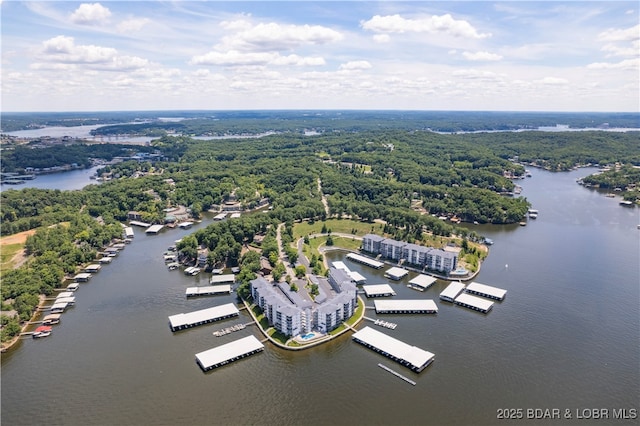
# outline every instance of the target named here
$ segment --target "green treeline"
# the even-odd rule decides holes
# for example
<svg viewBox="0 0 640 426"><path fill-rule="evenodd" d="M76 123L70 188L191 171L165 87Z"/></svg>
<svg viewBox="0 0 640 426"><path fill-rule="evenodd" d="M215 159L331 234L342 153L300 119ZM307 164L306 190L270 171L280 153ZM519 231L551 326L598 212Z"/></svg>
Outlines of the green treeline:
<svg viewBox="0 0 640 426"><path fill-rule="evenodd" d="M71 143L64 145L55 145L44 148L34 148L32 144L15 146L10 149L5 148L2 152L1 172L22 172L27 167L44 169L52 167L76 164L80 167L90 167L92 159L110 160L118 156L129 156L139 151L151 151L150 147L134 147L116 144L97 144Z"/></svg>

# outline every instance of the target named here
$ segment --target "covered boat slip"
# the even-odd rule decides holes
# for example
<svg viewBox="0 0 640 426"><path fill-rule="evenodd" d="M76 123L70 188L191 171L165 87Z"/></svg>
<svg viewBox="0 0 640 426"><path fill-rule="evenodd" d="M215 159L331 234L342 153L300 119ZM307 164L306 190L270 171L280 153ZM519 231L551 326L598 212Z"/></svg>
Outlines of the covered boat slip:
<svg viewBox="0 0 640 426"><path fill-rule="evenodd" d="M363 285L362 287L365 293L366 297L380 297L395 296L396 294L394 290L392 289L390 285L386 284L377 284L373 285Z"/></svg>
<svg viewBox="0 0 640 426"><path fill-rule="evenodd" d="M486 313L491 310L494 303L488 300L483 298L470 295L471 294L463 293L455 298L454 303L461 306L484 313Z"/></svg>
<svg viewBox="0 0 640 426"><path fill-rule="evenodd" d="M411 287L421 291L424 291L430 287L436 282L436 278L427 275L421 274L414 278L409 281L410 288Z"/></svg>
<svg viewBox="0 0 640 426"><path fill-rule="evenodd" d="M353 253L348 253L346 257L346 258L356 262L361 263L374 268L379 269L383 267L385 263L377 261L373 259Z"/></svg>
<svg viewBox="0 0 640 426"><path fill-rule="evenodd" d="M375 300L374 303L376 313L381 314L387 313L400 314L428 314L437 313L438 309L436 304L433 300L416 299L414 300Z"/></svg>
<svg viewBox="0 0 640 426"><path fill-rule="evenodd" d="M43 319L43 325L48 325L57 324L60 322L61 314L48 314L50 315L46 315Z"/></svg>
<svg viewBox="0 0 640 426"><path fill-rule="evenodd" d="M99 264L90 264L84 268L84 272L87 273L95 273L99 272L102 266Z"/></svg>
<svg viewBox="0 0 640 426"><path fill-rule="evenodd" d="M213 285L216 284L230 283L234 283L235 281L235 275L233 274L229 274L215 275L215 274L210 277L209 283Z"/></svg>
<svg viewBox="0 0 640 426"><path fill-rule="evenodd" d="M353 340L373 350L386 356L416 372L420 372L430 364L435 358L434 354L403 342L387 335L367 326L357 332L352 336Z"/></svg>
<svg viewBox="0 0 640 426"><path fill-rule="evenodd" d="M263 350L264 346L255 336L251 335L206 351L195 354L196 361L203 370L207 371L254 354Z"/></svg>
<svg viewBox="0 0 640 426"><path fill-rule="evenodd" d="M154 235L159 233L164 227L164 225L153 225L148 228L145 231L146 234L152 234Z"/></svg>
<svg viewBox="0 0 640 426"><path fill-rule="evenodd" d="M465 289L465 285L460 282L451 282L440 294L440 299L449 302L453 302L456 297Z"/></svg>
<svg viewBox="0 0 640 426"><path fill-rule="evenodd" d="M221 284L223 285L206 286L194 287L190 287L186 289L186 297L190 297L205 296L214 295L229 294L231 291L231 285L227 284Z"/></svg>
<svg viewBox="0 0 640 426"><path fill-rule="evenodd" d="M239 311L233 303L229 303L227 304L188 313L184 313L168 316L170 328L173 332L185 329L239 315Z"/></svg>
<svg viewBox="0 0 640 426"><path fill-rule="evenodd" d="M124 230L124 234L126 238L134 238L135 235L132 227L125 227Z"/></svg>
<svg viewBox="0 0 640 426"><path fill-rule="evenodd" d="M395 280L399 280L406 276L409 272L406 270L402 268L396 267L392 267L386 271L384 275L389 278Z"/></svg>
<svg viewBox="0 0 640 426"><path fill-rule="evenodd" d="M91 277L91 274L89 273L80 273L74 276L74 280L77 282L84 282L88 281Z"/></svg>
<svg viewBox="0 0 640 426"><path fill-rule="evenodd" d="M508 290L498 288L475 282L472 282L466 286L465 292L476 295L481 296L500 301L503 300Z"/></svg>

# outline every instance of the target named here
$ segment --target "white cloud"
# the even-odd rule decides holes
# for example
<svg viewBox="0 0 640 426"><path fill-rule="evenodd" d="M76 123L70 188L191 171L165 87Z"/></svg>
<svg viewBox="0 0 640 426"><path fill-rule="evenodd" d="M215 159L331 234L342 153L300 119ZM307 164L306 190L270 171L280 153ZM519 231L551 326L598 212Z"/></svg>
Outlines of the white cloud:
<svg viewBox="0 0 640 426"><path fill-rule="evenodd" d="M449 14L439 16L435 15L417 19L408 19L396 14L384 16L376 15L369 20L361 22L361 27L367 30L384 33L402 33L409 32L437 34L435 33L442 33L457 37L481 39L492 36L487 33L480 33L468 22L464 20L456 20Z"/></svg>
<svg viewBox="0 0 640 426"><path fill-rule="evenodd" d="M305 45L317 45L340 41L344 36L339 32L329 28L317 25L283 25L276 23L258 24L247 29L245 22L236 23L228 23L227 26L243 28L240 32L224 37L220 45L218 46L219 50L269 51L277 51L288 50Z"/></svg>
<svg viewBox="0 0 640 426"><path fill-rule="evenodd" d="M112 48L93 45L76 45L73 37L63 36L58 36L43 42L39 58L46 62L62 64L66 64L87 65L106 70L131 70L146 66L150 63L145 59L137 57L119 55L116 49Z"/></svg>
<svg viewBox="0 0 640 426"><path fill-rule="evenodd" d="M351 62L344 63L340 65L339 69L342 70L364 70L371 69L372 65L367 61L349 61Z"/></svg>
<svg viewBox="0 0 640 426"><path fill-rule="evenodd" d="M118 24L117 28L118 32L123 33L128 33L140 31L144 26L151 22L149 18L131 18L126 20L125 20Z"/></svg>
<svg viewBox="0 0 640 426"><path fill-rule="evenodd" d="M236 50L231 50L226 52L222 52L212 51L203 55L193 56L190 62L191 65L228 66L276 65L312 66L325 65L325 60L321 57L302 57L294 54L283 56L276 52L240 52Z"/></svg>
<svg viewBox="0 0 640 426"><path fill-rule="evenodd" d="M486 71L474 69L459 69L452 72L452 76L464 79L474 80L495 81L500 80L505 76L490 71Z"/></svg>
<svg viewBox="0 0 640 426"><path fill-rule="evenodd" d="M640 67L640 59L637 58L633 59L629 59L616 63L608 63L604 62L596 63L592 63L587 66L588 69L610 69L633 70L638 70Z"/></svg>
<svg viewBox="0 0 640 426"><path fill-rule="evenodd" d="M99 3L95 3L91 4L87 3L82 3L70 16L71 21L77 24L89 25L90 24L101 24L108 20L111 15L110 10Z"/></svg>
<svg viewBox="0 0 640 426"><path fill-rule="evenodd" d="M472 52L464 51L463 55L467 60L474 61L498 61L504 58L500 55L484 51Z"/></svg>
<svg viewBox="0 0 640 426"><path fill-rule="evenodd" d="M601 50L610 53L606 56L629 56L631 57L640 55L640 40L634 40L630 46L624 47L619 46L611 43L603 46Z"/></svg>
<svg viewBox="0 0 640 426"><path fill-rule="evenodd" d="M640 24L626 29L609 29L603 32L598 35L598 39L602 41L631 41L640 39Z"/></svg>
<svg viewBox="0 0 640 426"><path fill-rule="evenodd" d="M390 41L390 36L387 34L376 34L373 36L373 40L377 43L386 43Z"/></svg>
<svg viewBox="0 0 640 426"><path fill-rule="evenodd" d="M547 85L556 86L565 85L569 83L567 79L555 77L544 77L544 78L537 80L533 81L536 83Z"/></svg>

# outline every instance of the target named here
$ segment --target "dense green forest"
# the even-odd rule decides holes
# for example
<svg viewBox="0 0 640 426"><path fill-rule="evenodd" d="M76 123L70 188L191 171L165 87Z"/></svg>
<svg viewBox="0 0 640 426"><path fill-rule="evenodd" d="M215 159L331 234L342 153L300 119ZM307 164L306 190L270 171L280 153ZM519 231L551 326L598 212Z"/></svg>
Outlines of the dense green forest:
<svg viewBox="0 0 640 426"><path fill-rule="evenodd" d="M89 167L92 163L92 159L100 159L108 161L119 156L128 157L137 152L150 152L154 149L149 147L114 144L88 144L80 142L61 145L55 145L48 147L33 147L33 144L19 145L8 147L3 147L1 169L2 173L11 172L22 172L28 167L41 169L76 164L81 167Z"/></svg>
<svg viewBox="0 0 640 426"><path fill-rule="evenodd" d="M149 149L161 152L163 161L148 162L128 161L105 167L99 172L112 180L77 191L27 189L2 191L0 203L0 232L5 235L32 229L39 229L25 244L31 260L17 270L2 271L3 310L17 310L16 319L4 318L3 339L16 331L17 321L30 317L40 294L47 294L79 265L93 259L98 249L122 233L119 223L126 221L128 211L136 210L148 222L163 223L166 207L188 206L196 217L209 210L217 211L224 202L237 202L248 211L270 202L268 214L243 215L243 219L213 224L181 242L178 248L185 257L194 258L198 247L207 247L209 264L241 265L241 282L247 282L260 265L255 254L241 255L243 247L253 245L255 235L263 235L261 250L271 261L276 261L275 227L280 223L290 224L303 219L322 220L328 217L347 217L368 222L378 219L386 220L385 233L406 241L421 241L425 232L446 237L454 233L471 240L480 238L476 234L442 220L437 216L456 217L466 222L511 223L521 221L530 206L525 197L513 196L514 182L505 176L522 177L526 167L514 160L555 170L564 170L583 163L640 163L638 134L597 132L559 133L526 132L443 135L428 131L387 129L356 132L334 132L305 136L291 132L250 139L196 140L185 136L164 136L154 141ZM72 147L87 156L115 154L122 147L77 145ZM637 183L637 169L627 165L618 170L630 184ZM35 150L43 157L53 147ZM329 212L322 203L323 193L327 199Z"/></svg>

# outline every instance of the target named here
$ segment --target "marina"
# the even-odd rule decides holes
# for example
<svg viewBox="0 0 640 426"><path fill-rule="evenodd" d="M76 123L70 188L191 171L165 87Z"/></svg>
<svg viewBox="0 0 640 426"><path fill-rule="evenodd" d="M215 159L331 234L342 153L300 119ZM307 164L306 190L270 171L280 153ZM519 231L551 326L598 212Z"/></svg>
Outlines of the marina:
<svg viewBox="0 0 640 426"><path fill-rule="evenodd" d="M174 315L168 317L170 328L173 332L229 318L239 315L239 311L233 303L229 303L223 305L200 310L188 313L182 313Z"/></svg>
<svg viewBox="0 0 640 426"><path fill-rule="evenodd" d="M409 271L405 269L397 267L392 267L385 272L385 277L398 281L405 277L407 274L408 276Z"/></svg>
<svg viewBox="0 0 640 426"><path fill-rule="evenodd" d="M386 284L376 284L372 285L365 285L361 287L365 293L366 297L370 298L377 297L382 297L395 296L396 294L394 290L392 289L390 285Z"/></svg>
<svg viewBox="0 0 640 426"><path fill-rule="evenodd" d="M414 299L410 300L375 300L374 303L375 309L377 314L434 314L438 312L438 308L435 302L429 299Z"/></svg>
<svg viewBox="0 0 640 426"><path fill-rule="evenodd" d="M454 299L465 289L465 285L460 282L451 282L446 289L441 292L439 296L441 300L450 302L454 302Z"/></svg>
<svg viewBox="0 0 640 426"><path fill-rule="evenodd" d="M421 372L434 360L435 356L434 354L414 346L410 345L367 326L352 335L352 339L358 343L388 357L415 372Z"/></svg>
<svg viewBox="0 0 640 426"><path fill-rule="evenodd" d="M382 268L384 265L384 263L375 260L358 254L352 253L347 253L346 258L355 262L363 264L369 266L373 268L378 269Z"/></svg>
<svg viewBox="0 0 640 426"><path fill-rule="evenodd" d="M220 285L206 286L194 287L190 287L185 290L186 297L207 296L227 294L231 293L231 286L227 284Z"/></svg>
<svg viewBox="0 0 640 426"><path fill-rule="evenodd" d="M240 339L194 355L197 363L205 372L222 366L257 353L264 350L264 346L255 336L251 335Z"/></svg>
<svg viewBox="0 0 640 426"><path fill-rule="evenodd" d="M455 304L461 306L484 313L488 313L492 309L494 301L492 302L483 298L474 296L466 293L462 293L455 298L454 301Z"/></svg>
<svg viewBox="0 0 640 426"><path fill-rule="evenodd" d="M466 286L465 292L468 293L488 298L496 300L501 301L503 300L507 292L507 290L494 287L476 282L471 282Z"/></svg>
<svg viewBox="0 0 640 426"><path fill-rule="evenodd" d="M421 274L414 278L409 281L408 287L412 288L419 291L424 291L431 287L438 279L427 275Z"/></svg>

